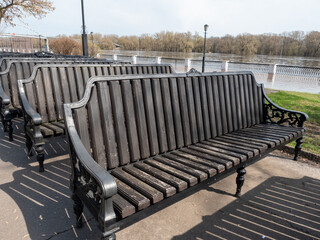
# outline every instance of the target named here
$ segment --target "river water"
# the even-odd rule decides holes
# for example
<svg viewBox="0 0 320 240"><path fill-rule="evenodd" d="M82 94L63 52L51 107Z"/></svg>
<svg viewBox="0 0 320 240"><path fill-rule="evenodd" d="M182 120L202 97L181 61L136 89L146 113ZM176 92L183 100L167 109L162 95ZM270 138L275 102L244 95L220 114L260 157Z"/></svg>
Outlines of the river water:
<svg viewBox="0 0 320 240"><path fill-rule="evenodd" d="M292 57L268 56L262 55L258 55L247 57L229 54L224 54L206 53L206 71L221 71L221 62L217 61L230 61L228 71L251 71L253 72L258 83L263 83L267 88L290 91L296 91L320 94L320 58ZM185 72L185 63L184 59L192 59L191 63L191 67L201 72L202 62L202 53L161 52L151 51L131 51L113 50L109 51L103 51L102 56L108 58L112 55L119 55L118 60L132 61L132 57L127 56L137 56L137 63L155 63L156 59L155 57L161 57L162 58L161 62L171 64L177 72ZM270 78L268 64L279 64L276 69L276 74ZM155 58L145 58L147 57L153 57ZM237 64L239 63L246 63L244 64Z"/></svg>

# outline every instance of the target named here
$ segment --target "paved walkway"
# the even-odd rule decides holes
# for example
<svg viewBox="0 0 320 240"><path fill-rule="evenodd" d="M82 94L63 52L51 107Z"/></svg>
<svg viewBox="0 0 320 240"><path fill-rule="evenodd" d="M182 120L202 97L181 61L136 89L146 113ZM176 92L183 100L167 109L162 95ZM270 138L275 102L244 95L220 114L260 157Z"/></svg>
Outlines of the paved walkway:
<svg viewBox="0 0 320 240"><path fill-rule="evenodd" d="M247 168L246 180L243 189L243 196L239 199L232 196L235 190L235 175L230 176L215 184L211 185L181 201L168 207L133 225L117 233L117 239L123 240L180 239L304 239L320 239L320 167L303 162L295 162L284 156L270 155L262 160ZM46 171L40 174L34 157L28 159L25 154L24 138L21 129L21 120L15 123L15 142L9 142L0 128L0 239L24 239L100 239L96 221L86 209L84 214L87 222L82 230L74 228L75 218L73 213L68 180L70 168L68 163L67 144L64 138L57 139L54 143L46 145Z"/></svg>

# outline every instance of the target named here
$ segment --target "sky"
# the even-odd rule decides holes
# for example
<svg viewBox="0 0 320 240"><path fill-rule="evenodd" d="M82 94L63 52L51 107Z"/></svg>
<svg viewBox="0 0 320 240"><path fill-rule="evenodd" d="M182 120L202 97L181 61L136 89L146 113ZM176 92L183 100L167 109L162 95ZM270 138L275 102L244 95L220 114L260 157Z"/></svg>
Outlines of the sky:
<svg viewBox="0 0 320 240"><path fill-rule="evenodd" d="M260 34L267 33L280 33L298 30L307 32L314 31L320 31L320 0L90 0L84 0L85 16L85 22L87 33L115 34L120 36L129 35L153 34L162 31L187 32L203 34L204 23L209 25L207 36L221 37L228 34L235 36L242 33ZM27 26L15 19L18 26L14 28L10 27L2 28L2 32L7 33L38 35L53 37L60 34L64 35L81 34L82 19L81 14L81 0L53 0L56 10L50 13L44 18L40 20L30 17L23 19Z"/></svg>

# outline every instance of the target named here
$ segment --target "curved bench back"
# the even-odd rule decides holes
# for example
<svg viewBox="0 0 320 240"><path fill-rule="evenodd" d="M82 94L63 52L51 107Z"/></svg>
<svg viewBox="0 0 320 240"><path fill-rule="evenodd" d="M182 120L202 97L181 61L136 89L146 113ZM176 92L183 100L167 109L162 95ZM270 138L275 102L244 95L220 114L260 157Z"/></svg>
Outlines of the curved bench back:
<svg viewBox="0 0 320 240"><path fill-rule="evenodd" d="M65 103L77 101L82 98L86 82L92 76L114 75L129 74L147 74L170 73L174 72L170 64L134 65L129 64L125 65L86 64L71 64L69 65L61 64L59 65L38 65L34 67L31 77L22 81L28 101L32 108L40 114L43 122L58 121L63 120L62 104Z"/></svg>
<svg viewBox="0 0 320 240"><path fill-rule="evenodd" d="M87 84L84 98L79 101L65 106L66 115L69 107L73 112L66 116L68 129L74 125L82 142L88 151L98 163L106 169L112 169L132 162L186 146L227 133L263 122L263 104L262 85L257 84L251 72L239 72L235 73L207 73L190 76L182 74L134 76L100 77L91 78Z"/></svg>

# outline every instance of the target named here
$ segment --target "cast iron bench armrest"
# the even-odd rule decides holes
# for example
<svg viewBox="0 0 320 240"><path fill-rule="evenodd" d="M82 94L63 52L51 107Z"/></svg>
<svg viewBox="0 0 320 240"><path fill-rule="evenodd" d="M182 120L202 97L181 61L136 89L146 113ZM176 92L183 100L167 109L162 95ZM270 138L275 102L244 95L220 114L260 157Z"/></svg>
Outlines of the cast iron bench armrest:
<svg viewBox="0 0 320 240"><path fill-rule="evenodd" d="M291 126L302 127L304 127L304 122L309 118L307 114L302 112L290 110L280 107L271 101L266 94L264 88L262 88L265 101L264 104L265 112L265 116L266 122L279 124L280 125L286 123L287 123Z"/></svg>
<svg viewBox="0 0 320 240"><path fill-rule="evenodd" d="M1 83L0 86L0 97L2 104L2 109L4 109L6 114L7 111L9 114L9 109L10 99L4 91L4 88L3 90Z"/></svg>
<svg viewBox="0 0 320 240"><path fill-rule="evenodd" d="M99 188L97 191L98 196L94 196L94 198L99 197L101 201L100 209L97 218L103 223L105 223L105 227L108 227L109 223L115 220L116 216L113 209L112 196L117 194L117 186L115 181L112 175L98 164L95 161L87 151L82 142L75 128L74 123L72 117L71 108L71 104L64 104L66 126L68 130L70 145L73 149L75 154L81 165L84 168L85 172L81 171L72 174L80 174L85 180L88 188L94 192L95 186L88 186L93 184L97 184ZM90 180L95 180L93 181L90 184ZM73 188L76 187L71 183Z"/></svg>
<svg viewBox="0 0 320 240"><path fill-rule="evenodd" d="M23 80L18 80L19 89L19 93L22 106L23 111L26 116L24 117L28 117L31 121L32 119L33 124L38 125L39 125L43 122L42 121L40 114L35 111L30 105L26 97L25 92L23 86Z"/></svg>

